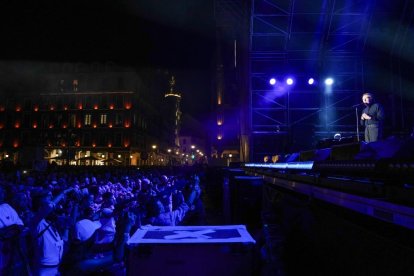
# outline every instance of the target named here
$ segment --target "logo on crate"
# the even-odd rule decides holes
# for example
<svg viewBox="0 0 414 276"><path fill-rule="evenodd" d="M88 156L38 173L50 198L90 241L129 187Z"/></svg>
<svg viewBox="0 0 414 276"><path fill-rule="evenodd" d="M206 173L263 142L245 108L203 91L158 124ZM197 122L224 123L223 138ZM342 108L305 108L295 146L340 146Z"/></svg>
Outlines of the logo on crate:
<svg viewBox="0 0 414 276"><path fill-rule="evenodd" d="M228 239L241 238L240 232L235 229L204 229L200 230L185 230L163 231L153 231L149 230L143 237L144 241L146 239L173 240L190 239L198 240L221 239Z"/></svg>

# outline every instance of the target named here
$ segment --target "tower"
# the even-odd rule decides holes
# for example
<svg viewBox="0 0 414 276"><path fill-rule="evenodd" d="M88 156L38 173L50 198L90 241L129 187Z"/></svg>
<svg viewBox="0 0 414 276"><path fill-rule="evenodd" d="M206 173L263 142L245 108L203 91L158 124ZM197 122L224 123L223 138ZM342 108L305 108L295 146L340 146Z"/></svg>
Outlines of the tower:
<svg viewBox="0 0 414 276"><path fill-rule="evenodd" d="M180 123L181 119L180 101L181 103L181 93L176 91L175 88L176 81L174 76L171 76L171 79L169 81L170 88L166 92L164 96L166 100L167 112L167 117L170 139L169 137L169 142L173 146L177 148L180 146L179 143Z"/></svg>

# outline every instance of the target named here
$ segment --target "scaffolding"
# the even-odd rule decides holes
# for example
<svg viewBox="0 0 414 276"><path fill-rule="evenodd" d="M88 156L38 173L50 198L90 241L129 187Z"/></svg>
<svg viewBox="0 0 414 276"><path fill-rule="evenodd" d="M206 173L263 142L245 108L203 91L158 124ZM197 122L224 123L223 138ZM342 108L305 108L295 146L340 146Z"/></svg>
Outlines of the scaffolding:
<svg viewBox="0 0 414 276"><path fill-rule="evenodd" d="M251 8L250 49L250 80L251 104L252 140L251 150L256 160L270 153L281 153L301 148L311 147L319 139L332 136L337 132L347 135L356 135L356 121L353 106L360 101L361 93L364 89L364 71L362 55L372 12L372 1L341 1L253 0ZM326 89L322 79L331 75L335 80L332 89ZM295 83L291 86L285 85L285 79L290 76L294 78ZM268 81L272 76L277 79L276 85L270 85ZM316 82L312 86L308 84L308 78L314 78Z"/></svg>

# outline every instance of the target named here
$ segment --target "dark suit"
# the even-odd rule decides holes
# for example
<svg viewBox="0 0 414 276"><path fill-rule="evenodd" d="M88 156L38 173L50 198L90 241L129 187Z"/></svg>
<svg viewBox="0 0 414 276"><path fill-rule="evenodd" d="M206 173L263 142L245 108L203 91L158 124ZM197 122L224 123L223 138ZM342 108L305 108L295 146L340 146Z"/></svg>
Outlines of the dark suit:
<svg viewBox="0 0 414 276"><path fill-rule="evenodd" d="M370 105L366 107L365 107L362 113L365 113L371 117L371 119L367 120L368 119L362 120L361 121L361 125L365 126L365 142L374 142L380 140L382 137L382 124L384 117L384 113L383 108L380 104L376 103L374 103Z"/></svg>

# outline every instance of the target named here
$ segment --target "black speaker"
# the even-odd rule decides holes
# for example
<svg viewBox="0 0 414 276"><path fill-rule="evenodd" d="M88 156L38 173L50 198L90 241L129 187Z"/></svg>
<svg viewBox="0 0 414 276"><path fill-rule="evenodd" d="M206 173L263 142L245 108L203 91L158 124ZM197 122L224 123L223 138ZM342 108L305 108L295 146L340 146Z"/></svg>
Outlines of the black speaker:
<svg viewBox="0 0 414 276"><path fill-rule="evenodd" d="M414 138L401 139L394 137L387 138L389 139L368 143L362 143L360 153L356 154L355 159L367 159L371 160L388 159L395 159L414 160Z"/></svg>

